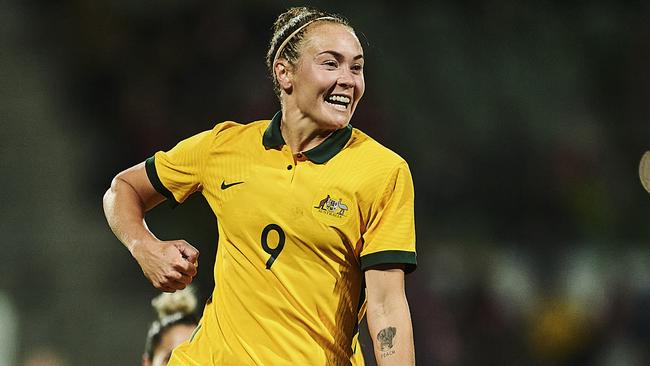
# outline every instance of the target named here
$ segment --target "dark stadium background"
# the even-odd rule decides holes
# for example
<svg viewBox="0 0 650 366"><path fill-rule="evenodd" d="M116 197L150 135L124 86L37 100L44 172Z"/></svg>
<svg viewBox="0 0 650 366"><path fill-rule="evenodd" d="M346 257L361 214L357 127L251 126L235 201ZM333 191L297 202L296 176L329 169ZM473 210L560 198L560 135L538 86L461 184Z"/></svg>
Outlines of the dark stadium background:
<svg viewBox="0 0 650 366"><path fill-rule="evenodd" d="M349 16L365 45L367 90L352 123L402 155L410 164L416 188L416 217L419 269L407 278L418 365L649 365L650 356L650 195L643 191L637 175L639 158L650 146L650 4L642 1L315 1L311 4ZM118 1L81 1L9 0L0 2L0 168L0 234L0 365L117 365L134 365L140 360L147 325L155 316L148 302L156 294L126 250L113 237L103 218L100 199L115 173L223 120L248 121L270 117L278 108L263 62L273 18L296 2L168 0ZM165 205L150 214L149 225L163 238L185 238L202 252L197 283L202 300L209 295L216 238L215 221L202 197L198 196L172 211Z"/></svg>

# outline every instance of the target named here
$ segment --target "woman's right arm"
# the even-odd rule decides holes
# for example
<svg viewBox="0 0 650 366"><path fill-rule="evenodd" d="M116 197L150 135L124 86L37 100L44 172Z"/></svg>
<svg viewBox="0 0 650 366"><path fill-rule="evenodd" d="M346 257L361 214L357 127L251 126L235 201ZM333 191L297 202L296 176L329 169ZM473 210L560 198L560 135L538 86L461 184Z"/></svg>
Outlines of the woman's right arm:
<svg viewBox="0 0 650 366"><path fill-rule="evenodd" d="M112 181L110 186L103 198L103 208L109 225L116 236L126 247L139 264L144 274L157 289L167 292L172 292L185 288L196 274L199 252L192 246L184 240L161 241L149 230L144 219L146 212L165 200L164 196L157 192L149 180L143 162L119 173Z"/></svg>

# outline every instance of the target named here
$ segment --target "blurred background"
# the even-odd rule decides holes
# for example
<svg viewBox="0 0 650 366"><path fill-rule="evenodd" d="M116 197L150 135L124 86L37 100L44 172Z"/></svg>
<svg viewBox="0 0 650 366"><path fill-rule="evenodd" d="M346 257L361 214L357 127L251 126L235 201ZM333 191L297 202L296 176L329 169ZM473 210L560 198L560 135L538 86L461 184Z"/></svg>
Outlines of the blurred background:
<svg viewBox="0 0 650 366"><path fill-rule="evenodd" d="M365 47L367 91L352 123L407 159L415 181L419 269L407 279L418 365L650 365L650 197L638 180L638 161L650 144L650 3L643 1L360 1L311 1L314 6L346 15L355 27ZM156 317L149 303L156 293L126 249L114 238L103 217L101 198L114 174L222 120L248 121L270 118L279 108L263 63L274 17L297 2L166 0L152 1L0 0L0 169L0 232L3 238L0 260L0 365L138 365L148 324ZM210 294L217 238L216 221L202 197L197 195L173 211L163 204L149 215L149 226L163 239L185 238L201 251L198 291L203 301ZM362 345L369 351L370 341L365 334Z"/></svg>

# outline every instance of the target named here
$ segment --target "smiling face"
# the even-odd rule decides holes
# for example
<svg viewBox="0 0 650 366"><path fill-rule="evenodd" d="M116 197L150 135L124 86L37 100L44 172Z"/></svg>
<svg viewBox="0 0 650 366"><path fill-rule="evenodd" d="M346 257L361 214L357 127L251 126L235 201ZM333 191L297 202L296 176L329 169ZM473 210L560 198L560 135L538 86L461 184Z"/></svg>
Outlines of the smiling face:
<svg viewBox="0 0 650 366"><path fill-rule="evenodd" d="M349 27L341 24L321 21L309 26L300 48L300 58L295 66L289 66L286 74L278 78L282 91L281 95L283 107L290 109L297 109L300 115L306 117L323 130L335 130L347 126L365 90L365 85L363 73L363 50L357 37ZM277 62L286 64L286 59Z"/></svg>

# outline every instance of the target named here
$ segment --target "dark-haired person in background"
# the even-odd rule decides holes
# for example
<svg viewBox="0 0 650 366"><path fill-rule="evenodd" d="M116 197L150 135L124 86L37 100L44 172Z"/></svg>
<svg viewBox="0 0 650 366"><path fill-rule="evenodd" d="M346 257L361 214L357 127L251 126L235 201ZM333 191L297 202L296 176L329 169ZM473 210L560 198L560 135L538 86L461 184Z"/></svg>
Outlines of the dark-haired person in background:
<svg viewBox="0 0 650 366"><path fill-rule="evenodd" d="M363 49L353 29L343 17L303 7L290 9L277 18L266 59L282 109L273 118L244 124L227 121L178 143L178 145L116 175L104 198L104 208L110 227L135 258L154 287L169 292L184 288L196 273L198 251L184 240L160 241L147 229L143 214L166 199L176 205L195 192L202 192L218 219L219 239L215 270L214 301L207 304L194 337L173 351L169 365L364 365L363 356L358 343L358 322L366 312L378 365L412 365L415 361L411 320L404 288L404 274L415 269L416 263L412 177L405 160L349 124L358 103L365 91Z"/></svg>

